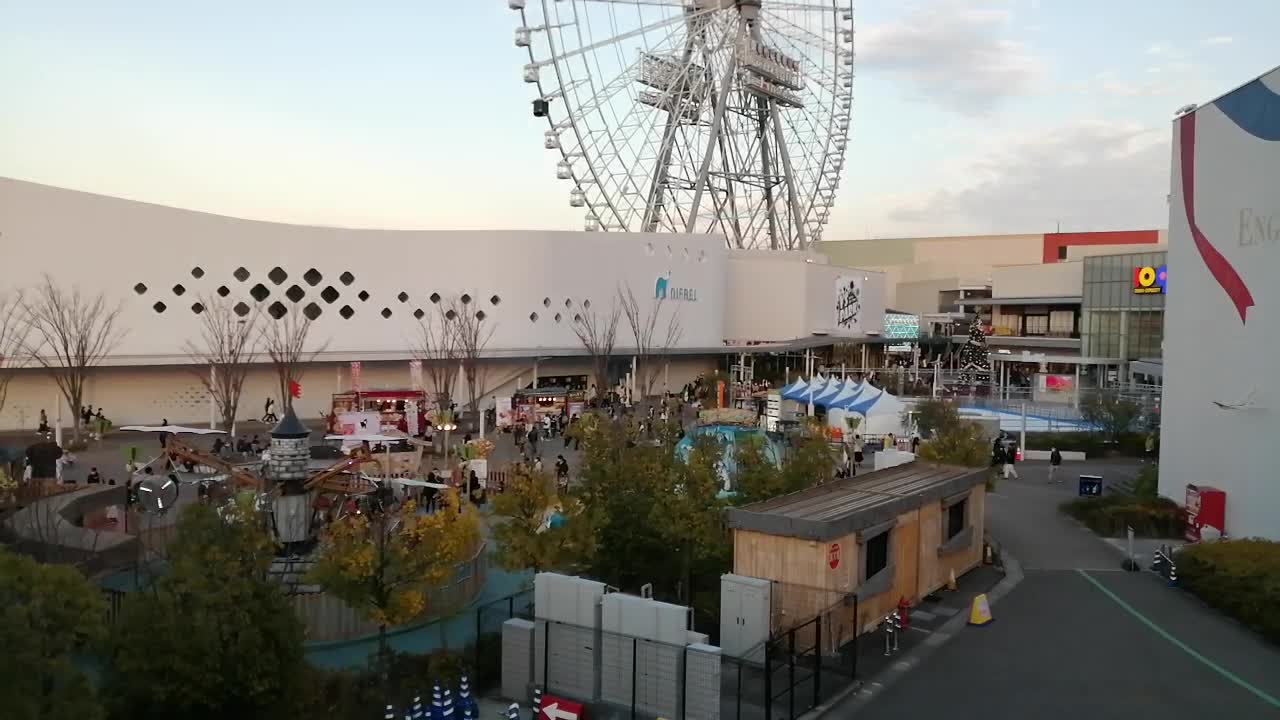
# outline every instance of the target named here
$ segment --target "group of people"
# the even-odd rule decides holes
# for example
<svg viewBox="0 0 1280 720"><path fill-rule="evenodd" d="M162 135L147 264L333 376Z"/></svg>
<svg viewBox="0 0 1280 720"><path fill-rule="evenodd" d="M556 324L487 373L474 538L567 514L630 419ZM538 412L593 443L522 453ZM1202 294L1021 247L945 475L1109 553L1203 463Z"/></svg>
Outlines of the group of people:
<svg viewBox="0 0 1280 720"><path fill-rule="evenodd" d="M512 426L511 431L517 450L521 457L529 460L540 459L540 441L559 437L563 438L563 446L567 449L571 441L578 448L579 438L572 431L578 420L578 415L570 416L565 408L558 414L549 413L528 421L520 420Z"/></svg>

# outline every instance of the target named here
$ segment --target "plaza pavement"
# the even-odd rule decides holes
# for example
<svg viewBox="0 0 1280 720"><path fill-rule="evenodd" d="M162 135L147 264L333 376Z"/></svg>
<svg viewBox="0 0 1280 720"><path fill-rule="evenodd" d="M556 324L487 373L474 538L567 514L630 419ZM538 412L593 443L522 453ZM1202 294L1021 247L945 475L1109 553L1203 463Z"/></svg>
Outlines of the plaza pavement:
<svg viewBox="0 0 1280 720"><path fill-rule="evenodd" d="M988 500L987 526L992 537L1023 566L1024 579L992 607L996 621L984 627L965 627L895 682L866 700L855 693L827 710L827 718L863 717L884 720L915 717L982 718L1104 719L1220 717L1241 720L1280 718L1280 650L1151 572L1121 572L1122 553L1057 511L1058 503L1074 496L1076 474L1100 474L1109 481L1132 477L1140 466L1132 462L1102 462L1064 464L1069 483L1048 485L1046 463L1027 462L1017 466L1022 479L1002 481Z"/></svg>

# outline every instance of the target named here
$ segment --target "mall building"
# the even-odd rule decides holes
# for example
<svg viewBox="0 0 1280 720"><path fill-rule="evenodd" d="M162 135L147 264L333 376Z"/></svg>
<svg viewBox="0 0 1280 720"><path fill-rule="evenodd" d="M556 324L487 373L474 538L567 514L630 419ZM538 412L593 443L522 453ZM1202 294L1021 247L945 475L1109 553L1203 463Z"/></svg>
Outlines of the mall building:
<svg viewBox="0 0 1280 720"><path fill-rule="evenodd" d="M208 372L184 348L202 335L202 313L221 303L248 322L268 323L290 314L312 320L306 350L316 355L302 379L302 396L294 405L302 417L315 418L331 409L333 396L353 389L408 389L423 381L411 367L423 322L453 303L481 323L487 339L480 354L483 405L491 407L497 397L551 382L586 386L592 365L573 327L585 320L608 317L626 291L636 296L643 314L658 313L657 336L662 338L673 316L680 329L655 387L676 390L709 369L723 368L743 353L783 354L879 336L884 315L885 274L832 263L824 254L726 250L722 236L528 231L400 231L301 226L238 219L0 178L0 235L5 261L0 269L4 292L34 293L46 273L57 287L118 306L120 337L89 377L84 399L116 423L208 423L212 409L199 375ZM14 376L0 418L0 429L34 428L42 408L54 421L63 402L46 372L29 363ZM241 419L260 416L265 398L280 395L268 358L259 354L242 393ZM622 381L632 369L633 335L625 319L618 324L612 381ZM468 391L459 381L453 398L462 405Z"/></svg>

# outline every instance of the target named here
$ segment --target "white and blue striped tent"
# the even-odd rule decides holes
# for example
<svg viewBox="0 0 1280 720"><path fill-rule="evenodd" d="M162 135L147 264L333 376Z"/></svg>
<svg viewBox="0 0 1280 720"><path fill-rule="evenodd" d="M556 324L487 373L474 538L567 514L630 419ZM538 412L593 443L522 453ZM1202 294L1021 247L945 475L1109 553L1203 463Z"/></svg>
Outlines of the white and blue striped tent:
<svg viewBox="0 0 1280 720"><path fill-rule="evenodd" d="M780 396L785 399L792 399L792 394L806 389L809 384L802 379L797 377L797 380L783 387L779 390Z"/></svg>
<svg viewBox="0 0 1280 720"><path fill-rule="evenodd" d="M783 398L807 403L811 395L815 397L819 395L825 387L827 379L820 376L815 376L805 383L796 388L789 393L783 393Z"/></svg>

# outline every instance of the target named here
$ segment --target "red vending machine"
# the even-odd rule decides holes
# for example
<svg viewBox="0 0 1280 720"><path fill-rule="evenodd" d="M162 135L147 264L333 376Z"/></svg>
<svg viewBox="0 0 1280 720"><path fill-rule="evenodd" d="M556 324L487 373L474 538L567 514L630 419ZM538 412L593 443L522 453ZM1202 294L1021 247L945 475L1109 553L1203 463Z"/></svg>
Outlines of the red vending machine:
<svg viewBox="0 0 1280 720"><path fill-rule="evenodd" d="M1201 528L1212 527L1225 537L1225 492L1218 488L1188 484L1186 490L1186 499L1185 506L1187 514L1185 537L1189 542L1198 542L1201 538Z"/></svg>

